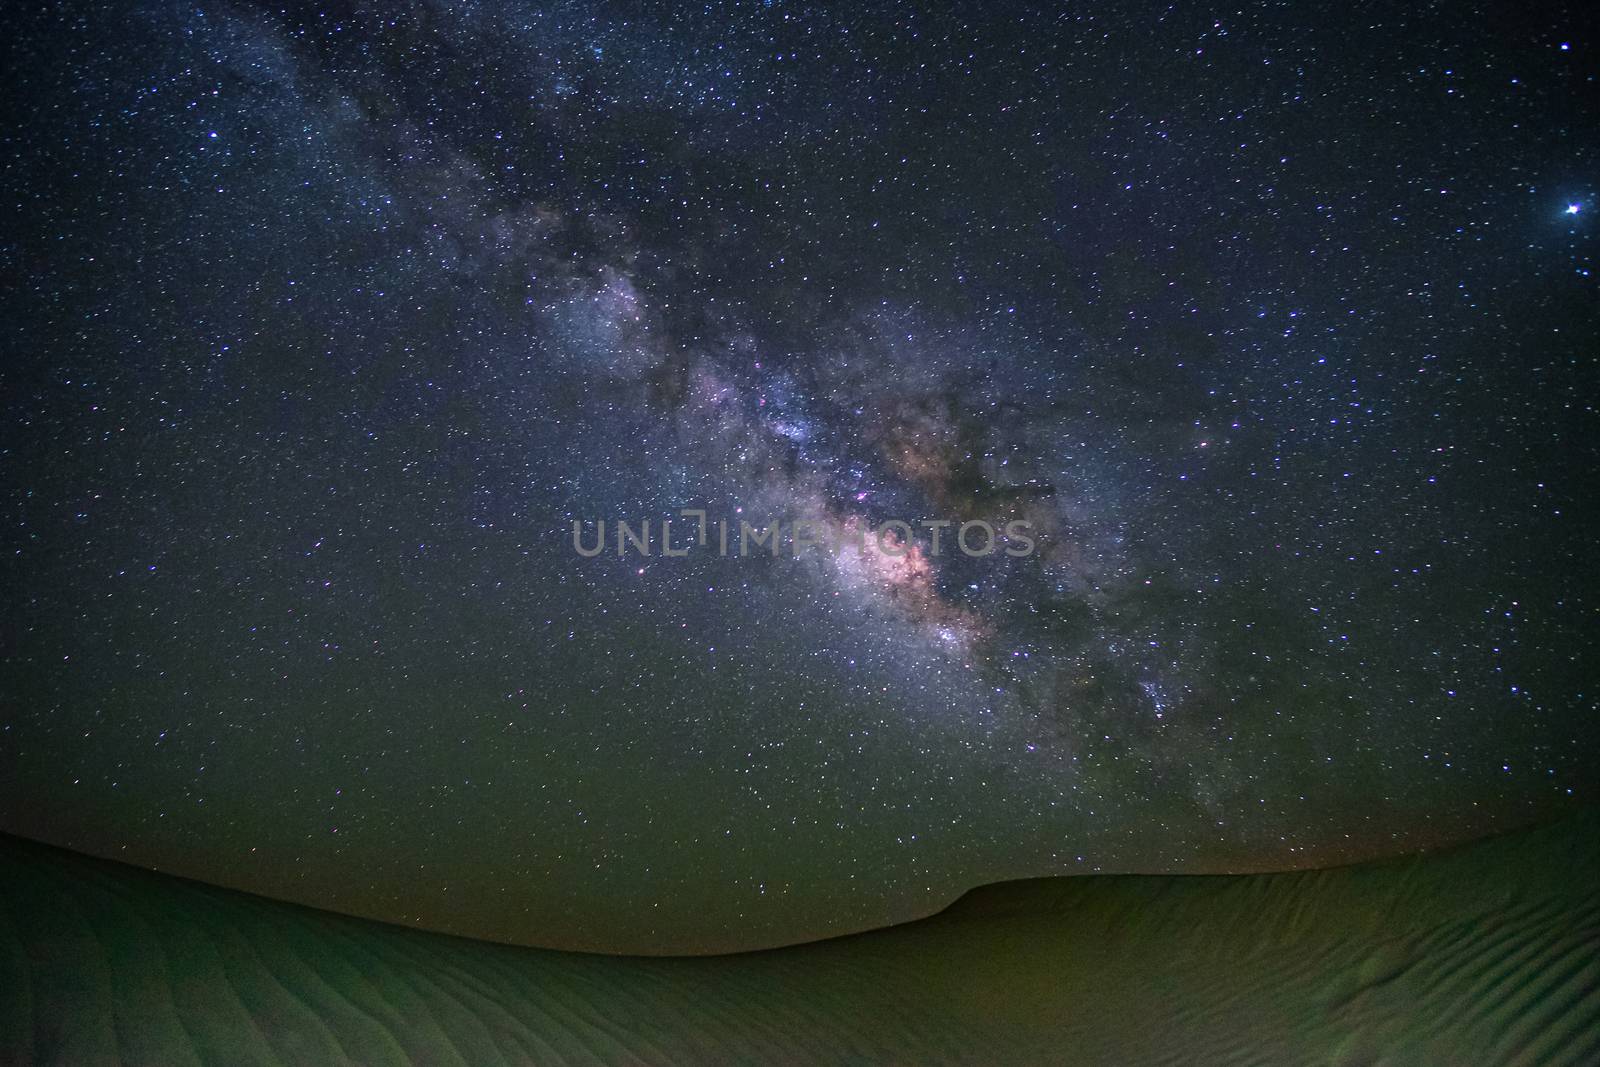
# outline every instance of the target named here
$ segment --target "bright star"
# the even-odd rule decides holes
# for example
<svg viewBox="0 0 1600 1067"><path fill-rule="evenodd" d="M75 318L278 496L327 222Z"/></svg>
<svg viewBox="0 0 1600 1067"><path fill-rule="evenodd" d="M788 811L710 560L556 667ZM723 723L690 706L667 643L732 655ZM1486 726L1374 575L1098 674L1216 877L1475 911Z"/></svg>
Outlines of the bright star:
<svg viewBox="0 0 1600 1067"><path fill-rule="evenodd" d="M1581 210L1581 205L1576 203L1567 205L1565 213L1569 215L1577 215Z"/></svg>

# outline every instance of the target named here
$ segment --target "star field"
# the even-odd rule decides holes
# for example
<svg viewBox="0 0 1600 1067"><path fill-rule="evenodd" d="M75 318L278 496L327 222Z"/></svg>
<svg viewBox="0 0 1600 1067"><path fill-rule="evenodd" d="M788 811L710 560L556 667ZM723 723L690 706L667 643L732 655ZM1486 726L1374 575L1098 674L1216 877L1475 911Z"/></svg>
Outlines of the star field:
<svg viewBox="0 0 1600 1067"><path fill-rule="evenodd" d="M1061 873L1272 869L1349 861L1505 829L1592 801L1597 762L1593 534L1600 145L1595 41L1578 6L1187 10L1157 5L637 5L577 1L478 6L79 4L18 15L4 63L19 121L4 134L6 345L0 438L7 615L0 680L0 826L9 831L308 903L482 937L616 951L711 951L814 938L922 915L982 881ZM571 522L674 519L683 507L754 522L799 516L843 532L895 518L1030 522L1040 542L1031 556L579 556Z"/></svg>

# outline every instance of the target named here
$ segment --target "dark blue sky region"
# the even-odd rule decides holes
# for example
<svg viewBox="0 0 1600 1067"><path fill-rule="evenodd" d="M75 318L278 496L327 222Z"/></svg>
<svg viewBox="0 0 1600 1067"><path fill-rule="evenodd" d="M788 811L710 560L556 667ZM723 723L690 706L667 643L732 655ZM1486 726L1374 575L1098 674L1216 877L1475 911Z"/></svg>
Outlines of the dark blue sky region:
<svg viewBox="0 0 1600 1067"><path fill-rule="evenodd" d="M6 347L0 444L7 616L0 681L0 826L9 831L313 904L508 941L610 950L703 951L796 941L912 917L983 881L1059 873L1268 869L1348 861L1507 828L1592 800L1596 757L1592 559L1600 148L1595 39L1576 4L1174 8L1158 4L609 4L576 2L480 5L72 4L14 15L4 63L20 121L4 133ZM1030 556L579 557L571 521L670 518L686 506L735 520L806 517L837 535L892 518L1030 522L1040 541Z"/></svg>

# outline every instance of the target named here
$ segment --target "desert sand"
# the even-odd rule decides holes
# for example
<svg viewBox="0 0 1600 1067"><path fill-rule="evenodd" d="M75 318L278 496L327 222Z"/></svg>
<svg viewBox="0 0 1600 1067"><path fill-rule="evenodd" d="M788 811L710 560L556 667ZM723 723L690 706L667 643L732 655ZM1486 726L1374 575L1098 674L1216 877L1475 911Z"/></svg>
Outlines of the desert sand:
<svg viewBox="0 0 1600 1067"><path fill-rule="evenodd" d="M1600 809L1555 824L1426 855L1332 870L1241 876L1089 876L1006 883L974 890L942 913L912 924L791 948L722 957L646 958L575 954L470 941L275 902L11 838L0 838L0 1062L7 1064L747 1064L754 1063L1371 1064L1600 1064Z"/></svg>

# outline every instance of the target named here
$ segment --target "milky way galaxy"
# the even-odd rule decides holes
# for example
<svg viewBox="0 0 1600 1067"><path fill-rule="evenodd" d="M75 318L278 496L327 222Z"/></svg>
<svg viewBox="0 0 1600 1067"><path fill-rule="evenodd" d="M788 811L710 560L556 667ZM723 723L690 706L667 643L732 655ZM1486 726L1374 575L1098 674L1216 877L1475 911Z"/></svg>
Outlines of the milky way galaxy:
<svg viewBox="0 0 1600 1067"><path fill-rule="evenodd" d="M700 951L779 944L921 916L978 882L1051 873L1258 870L1350 861L1511 827L1590 801L1596 767L1595 596L1588 580L1596 426L1596 49L1573 8L1178 11L1162 5L637 5L564 0L496 5L72 5L18 16L5 59L31 106L6 136L5 584L9 609L0 686L0 815L7 830L230 885L395 921L525 943L622 951ZM935 555L926 530L844 551L580 555L572 523L649 522L691 539L687 508L736 523L804 520L832 544L894 520L950 522ZM963 522L1032 529L1030 553L953 551Z"/></svg>

